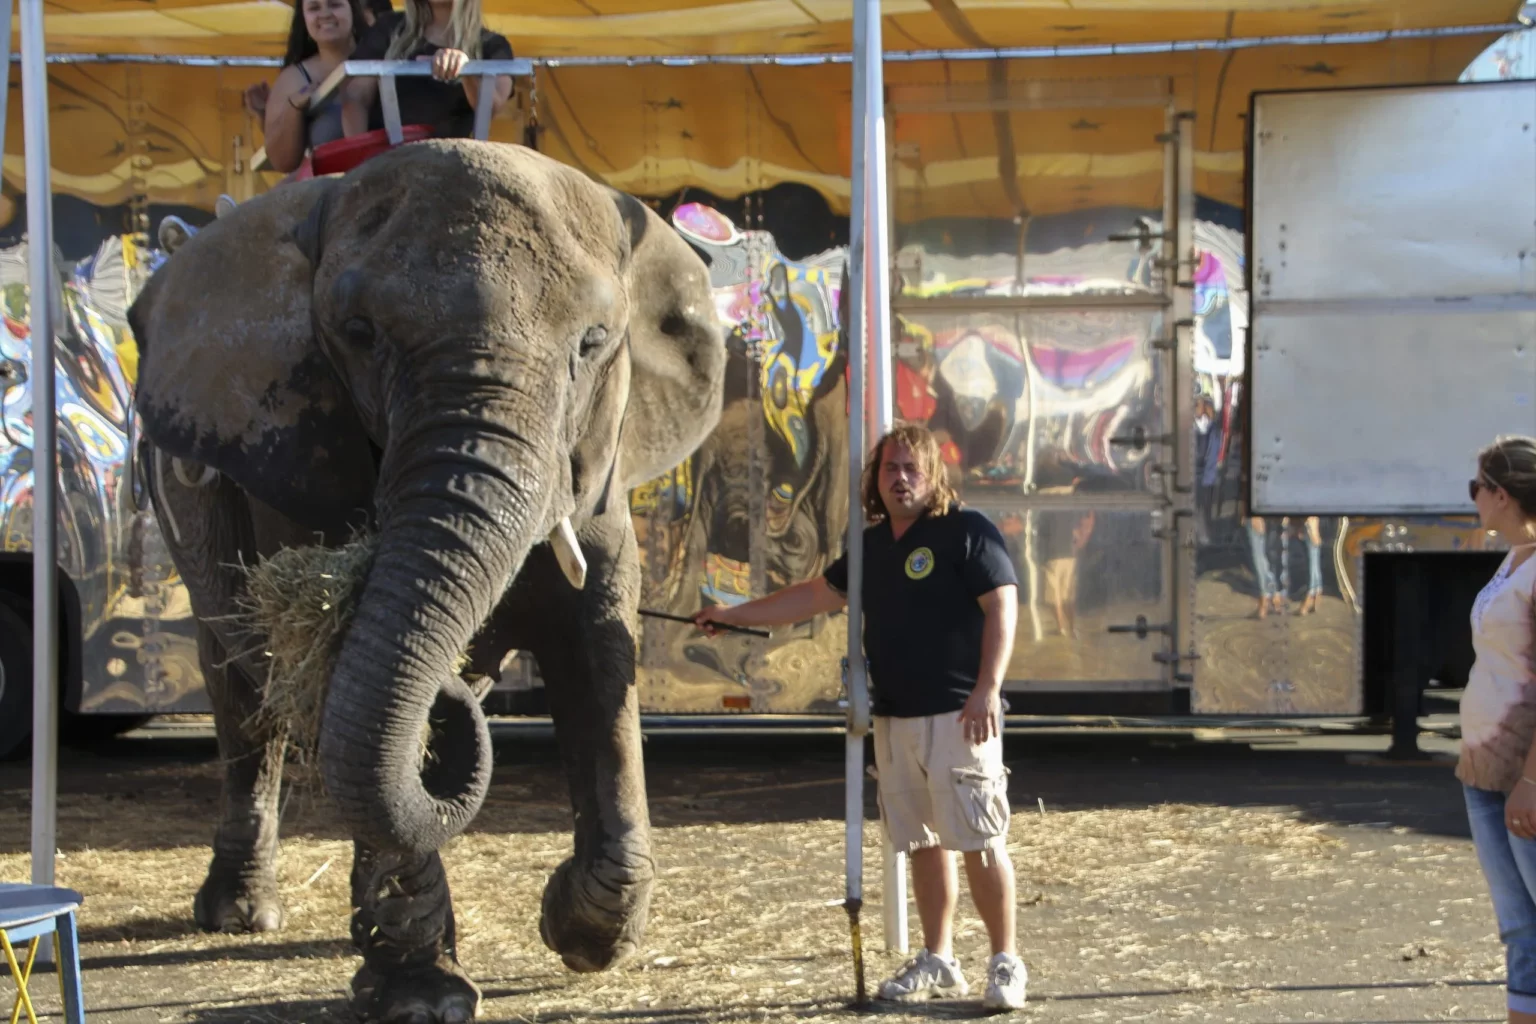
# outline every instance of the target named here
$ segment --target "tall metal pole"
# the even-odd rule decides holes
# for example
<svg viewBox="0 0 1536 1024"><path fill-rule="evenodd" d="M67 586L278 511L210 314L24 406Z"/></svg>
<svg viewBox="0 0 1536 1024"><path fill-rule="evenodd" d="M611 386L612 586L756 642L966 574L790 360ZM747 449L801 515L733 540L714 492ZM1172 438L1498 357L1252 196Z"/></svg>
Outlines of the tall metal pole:
<svg viewBox="0 0 1536 1024"><path fill-rule="evenodd" d="M849 916L855 972L855 1005L867 1004L860 922L863 883L864 739L870 728L869 697L862 643L863 514L860 483L865 455L865 380L867 365L864 298L865 149L863 135L866 116L864 79L867 73L868 17L865 0L855 0L853 15L853 74L851 140L851 200L848 322L846 326L850 380L848 439L849 505L846 547L848 562L847 643L844 672L848 705L845 750L845 908Z"/></svg>
<svg viewBox="0 0 1536 1024"><path fill-rule="evenodd" d="M879 0L858 0L859 6L866 8L863 96L864 126L862 142L864 149L863 235L862 263L865 306L866 349L870 365L865 411L869 426L871 445L893 426L893 408L889 234L888 169L883 76L883 47Z"/></svg>
<svg viewBox="0 0 1536 1024"><path fill-rule="evenodd" d="M862 155L858 199L860 243L858 253L862 287L860 293L865 341L863 355L868 367L864 394L865 448L869 448L894 425L891 307L890 213L883 76L883 37L878 0L857 0L855 19L864 10L863 62L856 60L855 67L864 69L856 81L857 101L863 115L857 123L854 151ZM882 852L882 919L886 949L907 952L907 873L905 852L895 850L885 839Z"/></svg>
<svg viewBox="0 0 1536 1024"><path fill-rule="evenodd" d="M31 879L34 884L52 885L55 875L58 711L56 545L56 481L57 475L54 364L54 281L47 73L42 0L20 0L20 39L28 235L30 337L32 345L31 385L33 445L33 733L33 775L31 817Z"/></svg>
<svg viewBox="0 0 1536 1024"><path fill-rule="evenodd" d="M0 78L0 148L4 145L8 118L8 105L10 84L11 56L9 48L10 42L9 33L0 47L4 50L3 74ZM7 18L14 5L7 0Z"/></svg>
<svg viewBox="0 0 1536 1024"><path fill-rule="evenodd" d="M848 719L846 745L846 899L853 939L858 1003L866 1001L859 914L862 904L863 870L863 743L870 729L868 683L862 647L863 514L860 483L868 446L888 430L892 422L888 216L884 104L882 24L879 0L855 0L853 14L853 78L851 139L850 314L848 327L850 375L848 565L849 570L847 667ZM886 856L885 901L899 899L905 908L905 875L901 857ZM892 945L894 916L887 912L887 945Z"/></svg>

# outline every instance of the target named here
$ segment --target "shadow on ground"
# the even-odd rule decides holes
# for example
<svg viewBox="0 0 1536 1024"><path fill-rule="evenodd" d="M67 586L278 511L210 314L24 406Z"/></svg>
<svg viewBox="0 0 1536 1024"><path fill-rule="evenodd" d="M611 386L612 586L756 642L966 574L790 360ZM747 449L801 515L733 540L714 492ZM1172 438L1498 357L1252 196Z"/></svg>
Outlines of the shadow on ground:
<svg viewBox="0 0 1536 1024"><path fill-rule="evenodd" d="M1141 808L1162 803L1297 809L1308 822L1411 829L1451 837L1468 836L1459 784L1447 766L1352 764L1341 749L1253 746L1240 742L1196 742L1185 737L1122 736L1101 728L1072 735L1013 733L1007 739L1011 799L1017 813L1045 804L1055 810ZM726 736L650 736L645 743L651 813L655 826L837 820L843 816L843 739L839 736ZM79 842L120 849L160 849L209 842L219 803L219 765L211 739L125 739L61 758L59 784L63 849ZM539 735L498 738L495 783L471 832L538 833L568 831L571 819L555 743ZM8 817L22 827L0 830L0 853L24 853L28 847L29 763L0 762L0 821ZM323 839L344 839L317 791L299 788L288 791L283 830ZM168 796L187 813L144 828L145 810L152 804L163 807ZM70 807L77 804L94 828L89 834L70 826ZM874 784L866 786L866 814L879 817Z"/></svg>

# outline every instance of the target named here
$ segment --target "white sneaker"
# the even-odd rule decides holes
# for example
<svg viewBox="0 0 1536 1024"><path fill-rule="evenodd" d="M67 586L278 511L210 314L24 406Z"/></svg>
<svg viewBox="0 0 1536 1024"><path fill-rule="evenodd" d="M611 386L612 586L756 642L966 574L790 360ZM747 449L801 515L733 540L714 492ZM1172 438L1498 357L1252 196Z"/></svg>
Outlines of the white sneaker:
<svg viewBox="0 0 1536 1024"><path fill-rule="evenodd" d="M892 977L881 984L879 993L880 999L903 1002L918 1002L937 998L964 997L969 991L957 961L939 958L924 948L917 956L910 960Z"/></svg>
<svg viewBox="0 0 1536 1024"><path fill-rule="evenodd" d="M1025 1006L1028 972L1023 962L1010 953L998 953L990 959L983 1008L991 1010L1015 1010Z"/></svg>

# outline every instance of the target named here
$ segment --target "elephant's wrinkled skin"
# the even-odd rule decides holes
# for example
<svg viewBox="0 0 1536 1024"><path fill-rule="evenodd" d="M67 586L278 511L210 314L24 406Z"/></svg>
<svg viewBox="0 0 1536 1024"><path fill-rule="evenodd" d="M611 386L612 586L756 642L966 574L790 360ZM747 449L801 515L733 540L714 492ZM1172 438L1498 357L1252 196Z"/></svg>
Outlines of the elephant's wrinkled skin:
<svg viewBox="0 0 1536 1024"><path fill-rule="evenodd" d="M491 674L511 647L532 651L546 680L575 814L574 855L549 879L540 932L573 970L601 970L631 952L643 933L653 875L634 683L637 557L625 496L630 488L678 464L718 421L725 354L702 260L644 205L522 147L446 139L407 145L371 160L346 176L287 185L242 205L187 240L153 277L129 313L142 356L138 395L153 502L200 621L200 649L228 773L212 862L194 909L203 928L269 930L282 923L273 870L284 736L254 735L248 723L265 670L260 639L236 634L229 620L246 565L284 545L345 542L359 525L377 529L377 553L336 657L321 728L320 765L327 790L355 840L352 933L364 960L353 982L354 1006L365 1019L435 1022L472 1017L480 996L456 961L451 903L438 849L475 817L490 777L490 740L471 680ZM580 591L562 573L546 537L568 516L589 567ZM424 762L419 739L430 715L434 737ZM467 650L465 679L450 669Z"/></svg>

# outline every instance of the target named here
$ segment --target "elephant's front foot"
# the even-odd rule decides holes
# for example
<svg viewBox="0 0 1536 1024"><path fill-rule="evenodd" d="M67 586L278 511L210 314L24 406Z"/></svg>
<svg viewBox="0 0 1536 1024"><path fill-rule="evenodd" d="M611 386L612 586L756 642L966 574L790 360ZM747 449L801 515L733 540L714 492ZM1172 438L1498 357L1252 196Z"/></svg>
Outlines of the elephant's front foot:
<svg viewBox="0 0 1536 1024"><path fill-rule="evenodd" d="M194 900L194 918L199 927L208 932L270 932L282 928L283 916L275 874L271 869L253 868L231 869L215 858Z"/></svg>
<svg viewBox="0 0 1536 1024"><path fill-rule="evenodd" d="M481 994L478 987L449 955L443 953L431 965L423 967L390 966L385 970L377 970L365 963L352 980L352 1009L358 1020L372 1024L463 1024L477 1017Z"/></svg>
<svg viewBox="0 0 1536 1024"><path fill-rule="evenodd" d="M540 934L547 947L560 954L565 965L572 970L585 973L605 970L632 955L644 934L655 868L648 856L615 858L600 855L593 864L579 865L573 860L564 861L551 876L543 895Z"/></svg>

